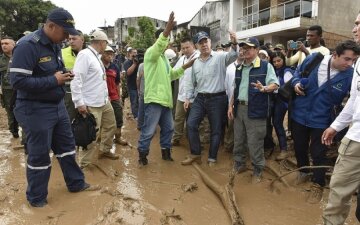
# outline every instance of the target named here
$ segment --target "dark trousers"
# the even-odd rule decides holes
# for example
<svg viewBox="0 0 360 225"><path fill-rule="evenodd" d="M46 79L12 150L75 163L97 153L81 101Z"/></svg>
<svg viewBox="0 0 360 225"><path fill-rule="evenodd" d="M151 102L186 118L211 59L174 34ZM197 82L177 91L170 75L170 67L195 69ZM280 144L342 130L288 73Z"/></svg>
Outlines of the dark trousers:
<svg viewBox="0 0 360 225"><path fill-rule="evenodd" d="M12 89L3 89L3 93L2 97L3 97L2 101L7 114L8 124L10 132L14 134L14 133L18 133L19 127L18 123L14 115L13 110L13 104L12 99L14 94L14 90Z"/></svg>
<svg viewBox="0 0 360 225"><path fill-rule="evenodd" d="M111 103L112 107L114 111L116 122L116 126L117 128L121 128L123 125L123 110L122 103L119 98L119 100L112 100Z"/></svg>
<svg viewBox="0 0 360 225"><path fill-rule="evenodd" d="M27 139L27 149L28 153L26 173L28 184L26 194L27 200L31 203L43 202L47 197L48 191L47 191L51 168L51 162L49 154L51 148L55 156L58 159L68 190L72 192L81 190L84 186L84 175L75 160L75 142L71 127L69 118L63 100L59 104L53 103L43 103L36 101L29 101L17 100L14 111L15 115L25 132Z"/></svg>
<svg viewBox="0 0 360 225"><path fill-rule="evenodd" d="M321 137L325 129L313 128L308 127L300 124L292 120L292 133L294 144L295 154L297 161L297 167L309 166L309 150L313 161L313 166L320 166L328 164L326 157L326 151L329 149L321 143ZM313 182L318 184L321 186L325 186L325 175L326 169L313 169ZM310 170L301 170L306 173Z"/></svg>
<svg viewBox="0 0 360 225"><path fill-rule="evenodd" d="M279 98L277 98L275 103L274 112L273 123L279 142L280 150L287 150L287 139L285 130L283 125L285 114L286 116L287 108L287 104L284 102Z"/></svg>

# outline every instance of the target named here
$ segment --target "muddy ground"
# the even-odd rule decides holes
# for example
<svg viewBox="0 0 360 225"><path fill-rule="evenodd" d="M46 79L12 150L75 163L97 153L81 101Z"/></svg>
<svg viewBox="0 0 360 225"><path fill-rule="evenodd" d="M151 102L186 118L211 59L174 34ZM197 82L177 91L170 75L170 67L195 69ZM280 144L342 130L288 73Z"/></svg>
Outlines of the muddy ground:
<svg viewBox="0 0 360 225"><path fill-rule="evenodd" d="M54 157L51 177L49 185L48 206L41 208L33 208L28 205L25 196L26 185L25 168L25 157L23 149L16 149L19 144L19 139L13 139L7 129L5 112L0 108L0 225L19 224L68 225L66 224L89 225L101 224L158 225L170 224L177 225L230 225L230 220L220 201L214 194L202 181L197 171L191 166L181 166L180 162L188 152L188 144L173 148L174 163L161 160L158 131L152 142L149 158L149 165L143 168L138 168L136 147L139 133L136 129L135 121L126 116L123 131L124 137L130 142L129 146L114 146L114 150L121 155L121 159L114 161L105 159L99 160L99 168L93 168L84 172L88 183L101 185L102 189L94 192L68 193L59 166ZM243 174L237 175L235 179L234 191L241 215L246 225L311 225L322 224L321 215L328 197L328 188L324 194L324 199L318 204L312 205L305 202L309 189L309 183L301 186L294 186L295 173L285 177L292 187L286 189L280 182L275 185L280 191L272 192L268 186L275 177L266 171L263 181L258 184L251 184L251 170ZM220 184L225 185L228 181L229 172L231 167L231 154L226 152L221 148L219 154L218 164L210 169L204 162L200 167ZM270 159L266 163L274 163L276 169L282 174L288 171L290 165L280 165ZM192 191L184 192L183 185L195 182L198 188ZM354 208L352 207L351 215L346 222L350 225L358 224L354 216ZM203 155L203 161L207 160L207 150ZM353 198L354 207L357 198ZM127 105L126 112L130 111Z"/></svg>

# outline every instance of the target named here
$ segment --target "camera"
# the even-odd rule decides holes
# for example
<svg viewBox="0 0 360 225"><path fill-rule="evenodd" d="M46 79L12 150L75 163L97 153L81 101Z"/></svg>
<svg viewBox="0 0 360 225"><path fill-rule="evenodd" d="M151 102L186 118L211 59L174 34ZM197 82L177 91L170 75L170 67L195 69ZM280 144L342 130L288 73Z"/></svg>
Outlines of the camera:
<svg viewBox="0 0 360 225"><path fill-rule="evenodd" d="M293 41L292 39L289 43L289 48L293 50L295 50L299 48L299 44L298 43Z"/></svg>
<svg viewBox="0 0 360 225"><path fill-rule="evenodd" d="M139 64L143 63L144 59L144 50L140 50L142 49L138 50L138 52L136 56L134 57L134 61L138 63Z"/></svg>

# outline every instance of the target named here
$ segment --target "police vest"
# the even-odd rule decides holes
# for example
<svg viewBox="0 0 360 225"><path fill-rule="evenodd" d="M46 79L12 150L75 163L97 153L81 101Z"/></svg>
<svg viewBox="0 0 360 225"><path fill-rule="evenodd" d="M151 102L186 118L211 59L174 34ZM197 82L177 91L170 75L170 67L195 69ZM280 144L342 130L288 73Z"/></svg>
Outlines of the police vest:
<svg viewBox="0 0 360 225"><path fill-rule="evenodd" d="M1 85L2 89L12 89L11 85L10 84L9 72L8 67L10 58L3 54L4 55L0 55L0 67Z"/></svg>
<svg viewBox="0 0 360 225"><path fill-rule="evenodd" d="M255 88L250 84L259 81L263 84L265 84L266 80L268 62L260 60L259 66L257 62L255 62L255 66L251 68L249 73L248 96L248 117L252 119L263 119L267 118L268 114L269 100L269 94L261 92L256 88ZM237 108L239 102L237 98L239 94L239 88L241 83L242 77L242 68L237 68L236 71L235 78L234 101L234 111L236 116Z"/></svg>
<svg viewBox="0 0 360 225"><path fill-rule="evenodd" d="M62 52L62 56L64 64L66 69L70 70L73 69L76 57L73 52L70 46L61 50Z"/></svg>

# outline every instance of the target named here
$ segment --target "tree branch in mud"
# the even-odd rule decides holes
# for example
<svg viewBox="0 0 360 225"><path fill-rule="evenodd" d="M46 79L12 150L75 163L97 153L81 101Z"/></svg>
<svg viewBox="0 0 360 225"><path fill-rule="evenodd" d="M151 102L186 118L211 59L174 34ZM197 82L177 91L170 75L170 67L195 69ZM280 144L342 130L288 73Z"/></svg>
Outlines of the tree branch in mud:
<svg viewBox="0 0 360 225"><path fill-rule="evenodd" d="M243 225L245 224L240 214L235 197L235 195L232 188L233 188L234 182L235 173L231 173L230 176L230 181L224 186L222 186L215 181L207 174L206 174L196 162L195 162L191 164L193 165L193 167L197 170L205 184L219 197L223 205L231 219L232 225Z"/></svg>

